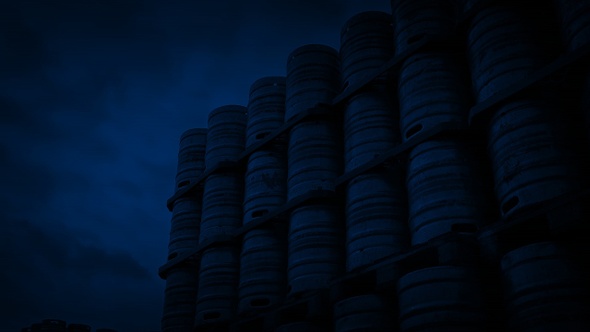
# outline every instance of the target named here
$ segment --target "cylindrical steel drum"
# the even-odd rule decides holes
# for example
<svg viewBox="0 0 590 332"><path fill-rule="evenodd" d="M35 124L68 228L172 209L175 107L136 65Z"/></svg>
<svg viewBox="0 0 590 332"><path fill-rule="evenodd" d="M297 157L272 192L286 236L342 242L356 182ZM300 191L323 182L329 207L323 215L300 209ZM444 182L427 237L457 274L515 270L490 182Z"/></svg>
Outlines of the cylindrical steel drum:
<svg viewBox="0 0 590 332"><path fill-rule="evenodd" d="M329 46L316 44L308 44L300 47L294 50L288 57L286 82L286 99L285 122L289 121L295 116L315 106L319 103L331 104L332 100L340 91L340 80L338 52Z"/></svg>
<svg viewBox="0 0 590 332"><path fill-rule="evenodd" d="M472 103L470 99L470 88L465 67L458 62L456 54L445 52L429 52L412 55L404 61L400 71L399 80L399 97L400 127L403 141L406 141L414 135L424 130L430 129L444 122L453 123L461 127L467 127L468 113Z"/></svg>
<svg viewBox="0 0 590 332"><path fill-rule="evenodd" d="M293 210L290 217L288 241L288 283L290 295L296 295L307 291L327 288L331 279L340 276L344 269L344 261L343 234L344 222L339 207L325 204L312 204L299 207Z"/></svg>
<svg viewBox="0 0 590 332"><path fill-rule="evenodd" d="M277 149L256 151L250 155L245 176L244 199L243 209L244 211L244 217L243 222L247 223L256 218L264 216L274 209L278 208L284 204L286 200L287 188L287 164L285 151Z"/></svg>
<svg viewBox="0 0 590 332"><path fill-rule="evenodd" d="M547 63L550 59L550 52L545 48L542 40L543 36L538 35L537 26L528 20L526 15L522 12L517 3L502 2L504 3L491 5L478 12L471 21L468 30L468 51L473 88L478 101L482 101L522 79L528 76Z"/></svg>
<svg viewBox="0 0 590 332"><path fill-rule="evenodd" d="M420 331L437 332L447 332L451 331L464 332L478 332L485 331L487 316L483 297L475 270L466 267L444 266L440 266L413 271L398 279L398 299L400 314L399 319L401 332L416 332Z"/></svg>
<svg viewBox="0 0 590 332"><path fill-rule="evenodd" d="M590 295L587 286L587 276L583 275L580 268L571 257L569 252L561 245L549 242L542 242L528 245L514 250L505 255L501 261L509 319L510 331L527 332L572 331L590 331Z"/></svg>
<svg viewBox="0 0 590 332"><path fill-rule="evenodd" d="M305 194L312 190L320 189L327 190L335 190L335 179L340 175L342 160L341 138L340 134L341 132L334 122L326 120L319 120L315 121L308 121L295 125L291 130L289 139L288 156L288 201Z"/></svg>
<svg viewBox="0 0 590 332"><path fill-rule="evenodd" d="M453 0L391 0L395 35L395 40L396 54L402 53L410 48L415 43L426 37L446 38L454 34L456 15L456 8Z"/></svg>
<svg viewBox="0 0 590 332"><path fill-rule="evenodd" d="M407 205L405 188L403 182L403 175L400 171L386 170L367 173L357 176L348 182L346 192L346 270L351 271L370 264L378 259L401 252L409 246L409 233L407 225Z"/></svg>
<svg viewBox="0 0 590 332"><path fill-rule="evenodd" d="M334 332L359 332L363 331L372 332L378 332L395 331L397 328L397 322L395 318L394 305L391 299L382 295L372 294L368 294L351 297L338 302L334 306Z"/></svg>
<svg viewBox="0 0 590 332"><path fill-rule="evenodd" d="M559 109L548 101L541 99L528 99L508 103L498 109L491 119L488 130L488 149L494 172L496 196L503 216L507 216L550 200L564 194L580 189L582 176L578 167L579 157L573 149L566 124Z"/></svg>
<svg viewBox="0 0 590 332"><path fill-rule="evenodd" d="M179 267L176 267L167 272L163 312L161 323L162 332L170 332L193 331L198 285L198 272L196 264L185 263Z"/></svg>
<svg viewBox="0 0 590 332"><path fill-rule="evenodd" d="M204 189L203 198L203 205L199 238L199 242L201 243L216 236L230 235L238 228L242 225L243 183L243 174L234 171L212 174L206 178Z"/></svg>
<svg viewBox="0 0 590 332"><path fill-rule="evenodd" d="M239 105L225 105L217 108L210 112L208 119L208 126L205 162L206 168L211 168L221 161L236 160L243 151L245 146L245 135L247 116L247 108Z"/></svg>
<svg viewBox="0 0 590 332"><path fill-rule="evenodd" d="M555 0L561 22L562 36L568 50L572 51L590 43L590 4L588 1L578 0Z"/></svg>
<svg viewBox="0 0 590 332"><path fill-rule="evenodd" d="M283 125L284 121L286 90L286 78L281 76L275 76L260 78L251 85L249 97L246 134L246 148L261 140Z"/></svg>
<svg viewBox="0 0 590 332"><path fill-rule="evenodd" d="M176 178L176 190L189 184L201 175L205 168L205 154L207 133L207 129L199 128L196 128L185 131L181 136L178 157L177 173Z"/></svg>
<svg viewBox="0 0 590 332"><path fill-rule="evenodd" d="M341 30L340 39L340 50L342 85L345 89L351 82L355 82L373 72L386 63L394 54L393 31L393 24L391 15L387 13L378 11L368 11L356 14L347 21Z"/></svg>
<svg viewBox="0 0 590 332"><path fill-rule="evenodd" d="M475 148L468 142L463 142L458 139L447 138L431 140L421 143L412 149L409 155L406 180L409 208L409 223L412 236L412 244L420 244L438 236L452 231L454 227L463 226L476 230L483 225L491 209L488 199L494 196L485 191L486 183L482 177L482 161L476 159Z"/></svg>
<svg viewBox="0 0 590 332"><path fill-rule="evenodd" d="M390 96L391 93L374 87L369 90L364 90L354 95L348 100L344 113L344 155L345 163L344 167L347 172L368 162L377 156L393 148L400 141L398 125L397 106Z"/></svg>
<svg viewBox="0 0 590 332"><path fill-rule="evenodd" d="M176 257L179 253L183 251L197 248L199 240L199 232L202 208L202 198L200 194L198 195L186 196L178 198L174 201L171 222L170 238L168 248L168 260Z"/></svg>
<svg viewBox="0 0 590 332"><path fill-rule="evenodd" d="M239 249L232 246L217 246L205 250L202 254L200 265L196 320L196 325L201 325L230 320L234 317L237 303L237 289L239 281Z"/></svg>
<svg viewBox="0 0 590 332"><path fill-rule="evenodd" d="M240 314L265 310L276 306L282 302L286 294L286 264L287 260L286 251L286 234L282 234L273 229L261 228L263 229L254 229L246 233L243 238L243 242L240 263L239 299L238 310Z"/></svg>

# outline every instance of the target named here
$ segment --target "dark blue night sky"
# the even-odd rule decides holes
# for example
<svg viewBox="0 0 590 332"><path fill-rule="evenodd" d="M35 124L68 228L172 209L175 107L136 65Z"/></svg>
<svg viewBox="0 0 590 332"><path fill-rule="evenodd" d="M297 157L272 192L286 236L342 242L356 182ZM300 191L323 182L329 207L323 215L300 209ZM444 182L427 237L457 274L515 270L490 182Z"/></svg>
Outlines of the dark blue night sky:
<svg viewBox="0 0 590 332"><path fill-rule="evenodd" d="M166 199L173 193L179 135L186 129L206 126L207 114L214 108L227 104L247 104L249 85L262 76L285 75L286 59L291 51L306 43L322 43L338 48L340 28L349 17L363 10L390 11L389 0L288 0L284 1L174 0L163 1L123 0L0 0L0 168L1 174L0 225L0 331L15 331L46 318L64 319L68 322L89 324L94 328L109 327L124 332L159 331L165 282L157 277L157 270L166 260L171 215L165 207Z"/></svg>

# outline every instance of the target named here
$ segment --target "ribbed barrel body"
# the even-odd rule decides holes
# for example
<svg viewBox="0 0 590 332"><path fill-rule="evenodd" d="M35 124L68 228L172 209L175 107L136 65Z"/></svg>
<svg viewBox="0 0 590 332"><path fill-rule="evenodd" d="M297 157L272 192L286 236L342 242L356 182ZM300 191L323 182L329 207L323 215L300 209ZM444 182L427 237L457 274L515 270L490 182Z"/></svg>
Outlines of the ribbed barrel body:
<svg viewBox="0 0 590 332"><path fill-rule="evenodd" d="M586 45L590 42L590 4L588 1L574 0L554 0L559 13L562 32L562 37L568 50L574 50Z"/></svg>
<svg viewBox="0 0 590 332"><path fill-rule="evenodd" d="M203 197L203 205L199 239L200 244L201 243L217 236L223 236L230 235L242 225L243 175L237 172L231 171L212 174L208 176L205 182Z"/></svg>
<svg viewBox="0 0 590 332"><path fill-rule="evenodd" d="M245 145L245 135L247 116L247 108L239 105L225 105L217 108L210 112L208 119L208 126L205 162L206 168L211 168L221 161L234 160L243 152Z"/></svg>
<svg viewBox="0 0 590 332"><path fill-rule="evenodd" d="M196 264L186 263L179 267L176 267L167 273L164 304L161 326L163 332L180 332L184 331L188 332L193 331L198 285L198 272Z"/></svg>
<svg viewBox="0 0 590 332"><path fill-rule="evenodd" d="M382 331L394 331L397 327L397 323L394 314L394 306L391 300L381 295L371 294L355 296L338 302L334 305L334 332L352 332L369 331L373 332Z"/></svg>
<svg viewBox="0 0 590 332"><path fill-rule="evenodd" d="M176 257L179 253L185 250L196 249L199 241L199 233L202 208L202 196L200 194L181 197L174 201L171 222L170 238L168 248L168 260Z"/></svg>
<svg viewBox="0 0 590 332"><path fill-rule="evenodd" d="M207 129L195 128L184 132L181 136L179 147L176 182L176 188L178 189L187 185L192 181L193 181L204 171L205 167L204 163L207 134Z"/></svg>
<svg viewBox="0 0 590 332"><path fill-rule="evenodd" d="M330 104L333 98L339 93L340 87L340 80L338 52L334 49L328 46L316 44L308 44L300 47L296 49L289 55L287 65L285 123L295 116L315 106L319 103L323 103Z"/></svg>
<svg viewBox="0 0 590 332"><path fill-rule="evenodd" d="M263 139L275 130L283 125L284 121L286 90L286 77L277 76L275 77L264 77L257 80L251 85L249 97L246 134L246 147L249 147L258 141Z"/></svg>

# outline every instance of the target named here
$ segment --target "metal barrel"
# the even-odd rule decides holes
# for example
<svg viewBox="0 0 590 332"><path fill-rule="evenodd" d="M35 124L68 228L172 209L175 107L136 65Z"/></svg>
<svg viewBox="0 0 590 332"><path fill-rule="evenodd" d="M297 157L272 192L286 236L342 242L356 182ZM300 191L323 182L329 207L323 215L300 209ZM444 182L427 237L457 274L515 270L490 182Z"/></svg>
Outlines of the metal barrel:
<svg viewBox="0 0 590 332"><path fill-rule="evenodd" d="M527 16L517 4L505 2L504 3L491 5L477 12L470 22L468 29L468 54L471 72L473 89L478 101L482 101L522 79L530 75L548 62L551 58L551 54L544 45L542 40L543 36L538 35L537 25L529 20Z"/></svg>
<svg viewBox="0 0 590 332"><path fill-rule="evenodd" d="M382 295L372 294L366 294L364 295L354 296L340 301L335 304L333 309L334 323L334 332L359 332L363 331L372 332L378 332L393 331L397 329L397 322L395 318L395 307L392 299Z"/></svg>
<svg viewBox="0 0 590 332"><path fill-rule="evenodd" d="M489 198L494 196L484 189L488 187L482 176L482 160L477 160L475 147L471 144L454 138L440 138L421 143L410 151L407 166L406 184L408 196L409 216L409 224L412 235L412 244L416 245L457 229L470 229L474 232L485 223L491 210Z"/></svg>
<svg viewBox="0 0 590 332"><path fill-rule="evenodd" d="M286 78L282 76L272 76L260 78L251 85L249 96L247 121L246 136L246 148L261 140L283 125L284 121L286 90Z"/></svg>
<svg viewBox="0 0 590 332"><path fill-rule="evenodd" d="M290 323L282 324L273 331L276 332L304 332L302 331L309 332L325 332L325 329L324 329L313 323L309 322L292 322Z"/></svg>
<svg viewBox="0 0 590 332"><path fill-rule="evenodd" d="M491 118L488 129L488 150L494 174L495 191L502 215L506 217L531 208L567 193L581 189L583 177L579 168L580 157L572 144L568 127L557 106L547 100L539 99L526 99L509 102L499 108Z"/></svg>
<svg viewBox="0 0 590 332"><path fill-rule="evenodd" d="M288 283L289 295L297 295L308 291L328 288L330 280L341 275L344 269L344 262L343 233L344 224L341 213L340 208L334 205L322 204L311 204L296 208L291 212L288 237Z"/></svg>
<svg viewBox="0 0 590 332"><path fill-rule="evenodd" d="M319 44L307 44L296 49L288 56L286 83L286 97L285 122L289 121L295 116L315 106L319 103L331 104L332 100L340 91L340 77L338 52L331 47Z"/></svg>
<svg viewBox="0 0 590 332"><path fill-rule="evenodd" d="M402 135L402 141L406 141L413 136L424 130L430 129L442 123L452 123L462 127L467 127L468 113L472 103L470 99L470 87L467 70L457 59L457 55L450 52L426 52L412 55L404 61L400 70L398 84L400 128Z"/></svg>
<svg viewBox="0 0 590 332"><path fill-rule="evenodd" d="M199 236L199 243L202 243L217 236L225 236L233 234L242 224L243 184L243 174L232 171L227 172L212 174L206 178L203 195L203 205Z"/></svg>
<svg viewBox="0 0 590 332"><path fill-rule="evenodd" d="M403 174L396 170L385 170L366 173L358 176L349 181L346 190L346 270L350 271L369 265L378 259L401 252L409 246L409 231L407 225L407 205L405 188L403 182Z"/></svg>
<svg viewBox="0 0 590 332"><path fill-rule="evenodd" d="M263 150L257 151L251 154L248 161L245 177L243 211L244 209L243 224L247 223L256 218L261 217L278 208L286 202L287 188L287 164L285 151L281 149L274 149L270 150Z"/></svg>
<svg viewBox="0 0 590 332"><path fill-rule="evenodd" d="M288 201L316 189L335 190L335 180L340 175L342 162L341 131L335 122L327 120L318 120L314 121L309 121L297 124L290 131L288 151Z"/></svg>
<svg viewBox="0 0 590 332"><path fill-rule="evenodd" d="M239 249L233 246L226 245L213 247L203 251L200 264L198 293L196 315L196 324L201 325L223 321L228 321L234 318L237 304L237 289L239 281Z"/></svg>
<svg viewBox="0 0 590 332"><path fill-rule="evenodd" d="M43 319L41 323L41 331L46 332L66 332L67 325L66 321L61 320L57 319Z"/></svg>
<svg viewBox="0 0 590 332"><path fill-rule="evenodd" d="M202 208L202 195L180 197L174 201L171 222L170 238L168 248L168 258L169 260L175 257L181 252L187 250L194 249L198 246L199 238L199 232Z"/></svg>
<svg viewBox="0 0 590 332"><path fill-rule="evenodd" d="M383 90L374 86L353 95L347 102L344 112L344 169L347 172L368 162L377 156L396 146L400 140L399 137L397 103L392 100L391 93Z"/></svg>
<svg viewBox="0 0 590 332"><path fill-rule="evenodd" d="M241 314L259 312L277 306L283 301L286 294L286 234L282 234L274 229L268 229L264 228L251 230L244 235L240 260L240 270L239 293L238 312Z"/></svg>
<svg viewBox="0 0 590 332"><path fill-rule="evenodd" d="M70 323L69 325L68 323L67 331L70 332L89 332L91 331L91 327L90 325L82 324L76 324Z"/></svg>
<svg viewBox="0 0 590 332"><path fill-rule="evenodd" d="M239 105L225 105L217 108L210 112L208 118L208 124L207 141L205 159L205 164L207 169L212 167L221 161L234 160L243 152L245 145L245 135L247 116L247 108Z"/></svg>
<svg viewBox="0 0 590 332"><path fill-rule="evenodd" d="M343 88L370 74L382 66L394 55L393 28L392 16L388 13L377 11L365 11L357 14L350 18L344 25L340 34L340 52L342 83ZM379 80L383 80L382 76Z"/></svg>
<svg viewBox="0 0 590 332"><path fill-rule="evenodd" d="M475 270L466 267L446 266L439 266L414 271L405 275L398 280L399 323L401 332L417 331L440 332L456 331L465 332L480 332L485 330L487 318L482 292Z"/></svg>
<svg viewBox="0 0 590 332"><path fill-rule="evenodd" d="M198 272L196 264L192 263L186 263L167 272L163 311L161 322L161 328L163 332L172 332L193 331L198 285Z"/></svg>
<svg viewBox="0 0 590 332"><path fill-rule="evenodd" d="M574 0L554 0L556 6L558 11L561 25L562 34L562 38L568 50L572 51L590 43L590 4L588 1Z"/></svg>
<svg viewBox="0 0 590 332"><path fill-rule="evenodd" d="M397 54L403 53L415 43L426 37L431 37L446 38L452 36L454 32L456 21L456 13L457 9L453 0L391 0L391 4L393 17L395 36L395 48Z"/></svg>
<svg viewBox="0 0 590 332"><path fill-rule="evenodd" d="M550 242L544 242L527 245L511 251L502 258L501 263L506 299L506 308L508 315L510 331L534 332L549 331L590 331L590 295L587 286L587 278L582 271L581 266L573 259L572 253L562 245Z"/></svg>
<svg viewBox="0 0 590 332"><path fill-rule="evenodd" d="M179 147L176 182L176 189L178 189L188 185L202 174L205 168L205 154L207 133L207 129L199 128L194 128L184 132L181 136Z"/></svg>

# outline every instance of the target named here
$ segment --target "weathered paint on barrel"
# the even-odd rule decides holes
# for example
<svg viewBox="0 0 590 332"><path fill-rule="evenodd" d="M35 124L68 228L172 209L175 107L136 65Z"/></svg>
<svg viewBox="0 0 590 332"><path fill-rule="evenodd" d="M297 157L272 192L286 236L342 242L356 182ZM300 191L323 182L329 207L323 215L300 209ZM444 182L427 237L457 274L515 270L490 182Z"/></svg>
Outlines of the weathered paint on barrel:
<svg viewBox="0 0 590 332"><path fill-rule="evenodd" d="M548 242L541 242L528 245L511 251L502 258L501 264L506 297L506 308L509 315L509 321L510 331L529 332L554 331L590 331L590 295L587 286L587 280L580 268L572 258L572 254L560 244Z"/></svg>
<svg viewBox="0 0 590 332"><path fill-rule="evenodd" d="M473 88L478 101L482 101L522 79L530 75L549 61L551 53L543 47L542 36L538 35L537 27L534 23L529 21L524 13L520 11L517 4L505 3L487 6L477 13L471 21L468 30L468 50Z"/></svg>
<svg viewBox="0 0 590 332"><path fill-rule="evenodd" d="M560 17L562 32L562 37L568 50L572 51L590 43L590 4L588 1L578 0L554 0Z"/></svg>
<svg viewBox="0 0 590 332"><path fill-rule="evenodd" d="M241 173L233 172L227 172L212 174L206 178L203 195L203 204L199 238L199 242L201 243L216 236L225 235L230 235L238 228L242 225L243 184L243 176Z"/></svg>
<svg viewBox="0 0 590 332"><path fill-rule="evenodd" d="M403 174L396 170L386 170L361 174L348 182L346 192L346 270L351 271L368 265L381 258L399 253L408 247L410 235L407 225L407 205L405 187L403 181Z"/></svg>
<svg viewBox="0 0 590 332"><path fill-rule="evenodd" d="M488 149L494 173L496 195L502 215L507 216L522 211L560 196L580 189L582 177L578 165L580 158L572 147L567 125L563 120L559 108L548 101L539 98L509 102L497 110L490 121L488 132Z"/></svg>
<svg viewBox="0 0 590 332"><path fill-rule="evenodd" d="M174 201L171 223L170 238L168 248L168 259L174 258L181 252L187 250L194 249L198 246L200 225L202 208L202 199L201 195L194 195L181 197Z"/></svg>
<svg viewBox="0 0 590 332"><path fill-rule="evenodd" d="M163 312L161 323L162 332L188 332L193 330L195 314L198 284L198 272L196 264L185 263L185 264L175 268L167 272Z"/></svg>
<svg viewBox="0 0 590 332"><path fill-rule="evenodd" d="M459 331L464 332L480 332L485 330L487 318L482 292L475 270L466 267L444 266L440 266L413 271L407 274L399 279L398 283L399 323L401 332L416 332L420 331L437 332Z"/></svg>
<svg viewBox="0 0 590 332"><path fill-rule="evenodd" d="M337 51L331 47L319 44L307 44L296 49L288 56L286 83L286 98L285 123L295 116L315 106L319 103L331 104L332 100L340 91L340 74L339 69L340 65Z"/></svg>
<svg viewBox="0 0 590 332"><path fill-rule="evenodd" d="M457 227L476 230L485 223L491 209L489 198L494 196L486 191L486 183L482 177L482 161L476 159L475 147L468 142L463 142L459 139L447 138L431 140L421 143L412 149L409 155L406 180L409 208L409 223L412 236L412 244L419 244L441 235L450 232Z"/></svg>
<svg viewBox="0 0 590 332"><path fill-rule="evenodd" d="M176 178L176 189L178 189L188 185L202 174L205 168L205 154L207 133L207 129L199 128L196 128L185 131L181 136L178 157L177 173Z"/></svg>
<svg viewBox="0 0 590 332"><path fill-rule="evenodd" d="M395 35L396 54L401 54L415 43L428 36L443 38L449 37L454 33L457 10L452 0L391 0Z"/></svg>
<svg viewBox="0 0 590 332"><path fill-rule="evenodd" d="M288 154L288 201L316 189L335 190L335 180L340 174L342 166L341 130L337 127L336 123L326 120L318 120L314 121L308 121L295 125L291 130L289 139Z"/></svg>
<svg viewBox="0 0 590 332"><path fill-rule="evenodd" d="M404 61L400 70L398 86L400 122L400 126L403 142L422 131L430 129L444 122L456 124L459 128L467 126L468 113L472 103L470 99L470 89L466 67L458 62L456 54L445 52L429 52L414 54Z"/></svg>
<svg viewBox="0 0 590 332"><path fill-rule="evenodd" d="M340 276L344 269L344 250L343 246L344 222L339 207L325 204L312 204L299 207L293 210L290 217L288 241L288 283L290 296L308 291L327 288L331 279Z"/></svg>
<svg viewBox="0 0 590 332"><path fill-rule="evenodd" d="M244 216L243 223L245 224L256 218L262 217L281 206L286 202L287 188L287 159L284 149L259 150L251 154L248 161L245 177L244 200L243 208L244 210Z"/></svg>
<svg viewBox="0 0 590 332"><path fill-rule="evenodd" d="M348 101L344 113L344 158L345 162L344 169L347 172L368 162L377 156L395 147L400 140L399 136L397 106L391 97L391 91L387 91L381 88L374 87L369 89L365 89L354 95Z"/></svg>
<svg viewBox="0 0 590 332"><path fill-rule="evenodd" d="M237 290L239 279L239 249L231 246L217 246L205 250L202 255L200 264L197 306L196 323L198 325L231 320L235 315L238 294Z"/></svg>
<svg viewBox="0 0 590 332"><path fill-rule="evenodd" d="M397 329L397 322L395 318L395 307L392 299L382 295L372 294L366 294L348 298L338 302L334 306L333 312L334 320L334 332L387 331L393 331Z"/></svg>
<svg viewBox="0 0 590 332"><path fill-rule="evenodd" d="M282 234L272 229L255 229L246 233L243 238L240 265L239 299L238 310L239 314L258 312L263 311L281 304L286 294L286 265L287 259L285 242L286 242L286 234Z"/></svg>
<svg viewBox="0 0 590 332"><path fill-rule="evenodd" d="M238 156L242 153L245 147L245 135L247 116L247 108L239 105L225 105L217 108L210 112L208 119L207 141L205 159L206 168L211 168L221 161L236 160Z"/></svg>
<svg viewBox="0 0 590 332"><path fill-rule="evenodd" d="M282 76L272 76L260 78L251 85L249 96L247 121L246 136L246 147L250 146L266 137L284 124L285 103L286 93L286 78Z"/></svg>
<svg viewBox="0 0 590 332"><path fill-rule="evenodd" d="M350 18L344 25L341 31L340 38L340 50L342 85L345 88L349 85L370 74L385 64L394 54L393 29L393 24L391 15L387 13L378 11L368 11L359 13ZM378 80L384 80L383 76Z"/></svg>

